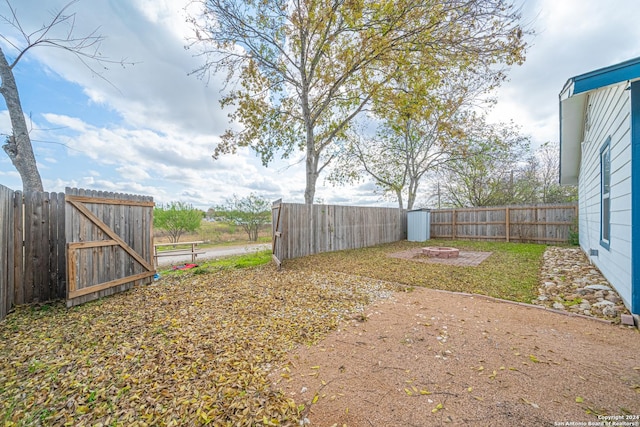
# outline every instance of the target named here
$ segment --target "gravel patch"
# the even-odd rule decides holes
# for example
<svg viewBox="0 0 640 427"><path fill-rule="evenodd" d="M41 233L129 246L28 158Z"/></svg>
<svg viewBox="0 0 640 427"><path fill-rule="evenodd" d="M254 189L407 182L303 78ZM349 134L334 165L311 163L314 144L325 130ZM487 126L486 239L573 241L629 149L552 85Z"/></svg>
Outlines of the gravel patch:
<svg viewBox="0 0 640 427"><path fill-rule="evenodd" d="M571 313L599 318L619 323L621 314L629 314L620 297L613 287L596 267L591 264L580 248L553 247L549 246L544 253L537 298L532 303L556 310Z"/></svg>

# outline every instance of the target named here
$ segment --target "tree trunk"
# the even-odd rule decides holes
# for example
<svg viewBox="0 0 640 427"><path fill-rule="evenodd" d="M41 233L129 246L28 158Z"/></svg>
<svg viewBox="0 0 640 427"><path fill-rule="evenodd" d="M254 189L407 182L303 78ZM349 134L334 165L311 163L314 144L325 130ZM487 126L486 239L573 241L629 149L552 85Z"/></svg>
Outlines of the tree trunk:
<svg viewBox="0 0 640 427"><path fill-rule="evenodd" d="M416 178L412 177L410 179L408 194L407 205L407 210L412 210L417 196L417 192L419 184L419 179L414 179Z"/></svg>
<svg viewBox="0 0 640 427"><path fill-rule="evenodd" d="M300 70L302 82L301 96L302 106L302 115L304 119L306 146L306 184L304 196L305 198L305 204L313 204L314 200L317 180L319 174L318 169L319 154L316 151L314 128L309 101L309 96L310 90L306 70L304 64L304 59ZM303 51L300 58L305 58L304 46L302 46Z"/></svg>
<svg viewBox="0 0 640 427"><path fill-rule="evenodd" d="M42 181L38 170L29 135L26 122L19 97L18 90L12 70L1 48L0 49L0 77L2 81L0 88L0 92L4 98L9 112L12 126L12 135L8 137L3 147L21 177L23 185L23 191L43 191Z"/></svg>
<svg viewBox="0 0 640 427"><path fill-rule="evenodd" d="M400 189L396 189L396 195L398 203L399 210L402 212L404 208L403 203L402 190Z"/></svg>
<svg viewBox="0 0 640 427"><path fill-rule="evenodd" d="M307 150L307 159L306 163L307 177L306 185L304 191L304 202L308 205L312 205L315 197L316 191L316 182L318 179L318 172L316 171L318 163L314 153L308 153L313 150Z"/></svg>

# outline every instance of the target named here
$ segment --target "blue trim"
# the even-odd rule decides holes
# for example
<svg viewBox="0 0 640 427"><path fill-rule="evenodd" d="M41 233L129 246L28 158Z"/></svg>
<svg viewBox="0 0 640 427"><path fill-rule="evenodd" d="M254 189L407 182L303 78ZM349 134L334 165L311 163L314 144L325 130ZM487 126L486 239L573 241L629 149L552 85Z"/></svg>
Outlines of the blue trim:
<svg viewBox="0 0 640 427"><path fill-rule="evenodd" d="M601 200L600 207L600 246L607 250L610 250L611 234L611 230L610 226L611 222L611 138L609 135L599 151L600 167L600 196ZM608 178L609 182L608 201L607 223L603 223L604 211L604 189L605 167L605 163L603 163L603 152L608 151L608 156L607 160L608 164ZM607 232L608 240L604 240L603 238L605 227Z"/></svg>
<svg viewBox="0 0 640 427"><path fill-rule="evenodd" d="M640 78L640 57L638 57L624 62L590 72L577 76L571 79L574 83L573 92L574 95L625 81Z"/></svg>
<svg viewBox="0 0 640 427"><path fill-rule="evenodd" d="M640 81L631 83L631 205L632 209L631 218L631 261L631 313L640 315Z"/></svg>

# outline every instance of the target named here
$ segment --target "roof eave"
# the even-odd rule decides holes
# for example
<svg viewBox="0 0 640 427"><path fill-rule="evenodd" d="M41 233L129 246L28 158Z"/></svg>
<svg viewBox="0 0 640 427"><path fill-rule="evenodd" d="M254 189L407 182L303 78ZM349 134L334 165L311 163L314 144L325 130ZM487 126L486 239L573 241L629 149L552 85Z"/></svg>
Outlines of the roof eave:
<svg viewBox="0 0 640 427"><path fill-rule="evenodd" d="M581 152L581 144L583 140L584 120L584 115L586 104L586 94L570 96L560 101L560 184L565 185L577 185L580 166Z"/></svg>
<svg viewBox="0 0 640 427"><path fill-rule="evenodd" d="M589 72L572 78L570 81L573 81L573 93L568 96L586 92L626 81L638 79L640 75L640 57L638 57L621 63Z"/></svg>

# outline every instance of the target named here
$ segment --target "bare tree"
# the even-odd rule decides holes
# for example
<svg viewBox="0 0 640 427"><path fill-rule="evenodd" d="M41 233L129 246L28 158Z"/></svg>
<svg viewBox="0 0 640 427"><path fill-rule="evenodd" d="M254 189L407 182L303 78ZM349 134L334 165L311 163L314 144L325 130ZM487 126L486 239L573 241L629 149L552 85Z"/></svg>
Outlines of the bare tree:
<svg viewBox="0 0 640 427"><path fill-rule="evenodd" d="M8 136L3 147L21 177L24 191L43 191L43 185L37 166L36 161L13 70L28 51L39 46L62 49L72 54L93 73L103 78L91 64L103 66L116 63L125 66L125 61L113 61L100 55L99 49L104 37L96 33L97 29L86 35L80 36L75 35L75 13L67 13L68 9L80 0L73 0L66 4L60 11L53 13L51 20L34 31L25 29L18 18L16 9L9 0L5 0L9 10L9 15L0 15L0 21L17 31L19 41L0 33L0 38L6 42L14 52L10 57L0 46L0 93L5 100L10 116L12 128L12 134Z"/></svg>
<svg viewBox="0 0 640 427"><path fill-rule="evenodd" d="M539 198L541 203L562 203L573 202L577 200L577 187L568 185L560 185L559 180L560 157L559 150L559 143L555 142L546 142L535 152L535 161L537 165L537 170L539 185Z"/></svg>
<svg viewBox="0 0 640 427"><path fill-rule="evenodd" d="M496 206L517 203L531 202L531 191L526 178L532 175L523 167L529 148L528 138L521 136L518 128L511 124L490 124L483 121L477 121L475 129L469 130L466 136L469 140L468 149L466 155L442 165L440 173L440 186L445 193L443 197L447 205L458 207Z"/></svg>

